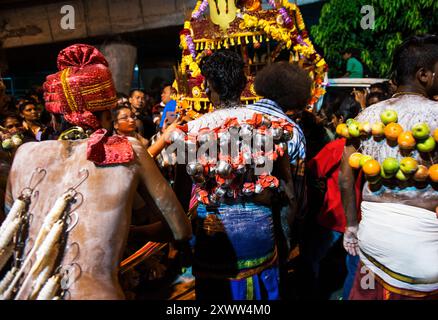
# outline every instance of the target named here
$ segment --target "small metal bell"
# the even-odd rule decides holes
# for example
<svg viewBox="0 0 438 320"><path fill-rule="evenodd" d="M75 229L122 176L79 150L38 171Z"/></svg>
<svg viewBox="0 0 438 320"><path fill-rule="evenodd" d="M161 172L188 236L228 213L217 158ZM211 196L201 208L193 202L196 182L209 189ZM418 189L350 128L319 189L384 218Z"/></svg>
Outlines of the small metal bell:
<svg viewBox="0 0 438 320"><path fill-rule="evenodd" d="M291 140L293 136L293 132L291 131L284 130L282 137L283 140L287 142L287 141Z"/></svg>
<svg viewBox="0 0 438 320"><path fill-rule="evenodd" d="M247 124L242 124L240 128L239 134L242 139L248 139L252 136L253 128L251 125Z"/></svg>
<svg viewBox="0 0 438 320"><path fill-rule="evenodd" d="M215 194L217 198L221 199L222 198L226 195L227 191L227 190L219 186L215 189L214 194Z"/></svg>
<svg viewBox="0 0 438 320"><path fill-rule="evenodd" d="M253 191L257 194L259 194L263 191L263 187L261 185L257 184L255 186L255 191Z"/></svg>
<svg viewBox="0 0 438 320"><path fill-rule="evenodd" d="M191 163L187 164L186 169L187 173L191 176L200 175L202 174L204 169L202 165L201 164L196 162L197 163Z"/></svg>
<svg viewBox="0 0 438 320"><path fill-rule="evenodd" d="M263 116L261 124L261 126L266 126L268 128L270 127L272 123L270 119L264 116Z"/></svg>
<svg viewBox="0 0 438 320"><path fill-rule="evenodd" d="M280 140L282 138L283 134L283 129L281 128L272 128L271 131L272 137L273 135L273 140L276 141Z"/></svg>
<svg viewBox="0 0 438 320"><path fill-rule="evenodd" d="M228 162L220 160L217 165L216 170L217 174L221 176L222 177L228 177L231 173L232 171L232 167Z"/></svg>

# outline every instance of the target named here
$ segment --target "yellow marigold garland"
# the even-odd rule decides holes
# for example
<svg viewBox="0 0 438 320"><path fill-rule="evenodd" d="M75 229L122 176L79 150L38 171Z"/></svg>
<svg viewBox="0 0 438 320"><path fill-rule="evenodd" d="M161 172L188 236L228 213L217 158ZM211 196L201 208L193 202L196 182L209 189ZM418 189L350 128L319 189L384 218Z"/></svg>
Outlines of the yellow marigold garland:
<svg viewBox="0 0 438 320"><path fill-rule="evenodd" d="M327 65L325 61L316 51L308 36L302 15L297 5L286 0L282 0L282 6L291 14L296 17L297 29L294 25L290 30L282 25L278 19L273 21L268 21L264 19L259 19L255 16L246 13L240 16L242 20L238 27L243 30L251 30L255 32L264 32L267 36L265 41L269 41L269 37L279 42L284 43L287 49L293 49L299 56L304 57L313 63L314 67L310 71L310 75L314 82L310 104L315 104L325 91L322 87L327 69ZM191 54L183 54L180 69L183 75L189 71L191 77L195 78L201 75L199 64L204 55L202 50L194 59ZM231 37L224 39L222 43L219 41L207 41L196 44L196 50L219 49L222 45L227 48L230 45L241 45L241 36L236 33L235 38ZM180 34L180 45L183 51L187 52L188 46L185 34ZM190 31L190 35L193 36L193 30L189 21L184 22L184 29ZM203 1L201 0L197 2L192 14L198 11ZM296 40L298 35L301 36L300 41ZM248 37L245 33L245 39L248 43ZM260 42L262 42L262 35L260 35ZM258 38L253 35L253 40ZM259 41L252 41L255 43Z"/></svg>

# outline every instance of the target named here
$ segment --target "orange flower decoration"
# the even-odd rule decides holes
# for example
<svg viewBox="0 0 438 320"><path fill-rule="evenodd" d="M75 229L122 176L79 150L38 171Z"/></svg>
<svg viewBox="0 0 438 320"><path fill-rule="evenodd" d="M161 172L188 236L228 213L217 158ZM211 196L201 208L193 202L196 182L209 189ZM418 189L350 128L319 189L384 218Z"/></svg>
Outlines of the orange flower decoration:
<svg viewBox="0 0 438 320"><path fill-rule="evenodd" d="M258 180L257 183L263 187L265 190L265 188L269 188L278 187L279 185L279 180L275 177L271 175L261 175Z"/></svg>
<svg viewBox="0 0 438 320"><path fill-rule="evenodd" d="M255 126L259 126L262 122L263 118L263 115L258 113L255 113L252 118L252 119L247 120L246 122L251 125Z"/></svg>
<svg viewBox="0 0 438 320"><path fill-rule="evenodd" d="M247 182L249 183L244 183L243 187L245 191L246 190L249 191L254 192L255 188L255 184L253 183L251 183Z"/></svg>
<svg viewBox="0 0 438 320"><path fill-rule="evenodd" d="M233 117L235 118L227 118L224 123L222 127L224 128L228 128L234 126L239 126L239 122L238 122L237 118Z"/></svg>
<svg viewBox="0 0 438 320"><path fill-rule="evenodd" d="M209 193L205 190L200 189L198 193L198 197L201 202L205 204L209 204L208 194Z"/></svg>

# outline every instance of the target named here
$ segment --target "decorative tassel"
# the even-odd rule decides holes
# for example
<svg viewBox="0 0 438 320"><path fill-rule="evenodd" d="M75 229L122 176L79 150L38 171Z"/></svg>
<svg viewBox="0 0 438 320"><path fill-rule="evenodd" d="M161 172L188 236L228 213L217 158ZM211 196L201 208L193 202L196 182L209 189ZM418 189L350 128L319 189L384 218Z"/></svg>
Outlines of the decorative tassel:
<svg viewBox="0 0 438 320"><path fill-rule="evenodd" d="M30 274L34 273L39 270L42 266L43 262L46 263L45 259L48 259L49 254L53 251L53 247L57 244L60 239L61 234L63 230L64 222L62 221L57 221L52 228L36 252L36 260L32 268Z"/></svg>
<svg viewBox="0 0 438 320"><path fill-rule="evenodd" d="M0 228L0 235L3 233L9 223L10 223L20 214L25 210L26 206L26 202L22 200L18 199L16 199L13 204L13 205L5 219Z"/></svg>
<svg viewBox="0 0 438 320"><path fill-rule="evenodd" d="M35 299L42 288L44 284L49 279L52 274L58 254L59 250L59 244L58 244L53 247L53 248L48 257L46 264L42 270L38 275L32 286L32 293L30 297L31 301Z"/></svg>
<svg viewBox="0 0 438 320"><path fill-rule="evenodd" d="M15 273L16 273L18 269L15 267L14 267L9 271L8 271L6 275L4 277L0 282L0 295L4 295L3 294L9 286L13 279L14 279ZM4 300L1 298L0 296L0 300Z"/></svg>
<svg viewBox="0 0 438 320"><path fill-rule="evenodd" d="M239 39L237 41L238 45L241 45L241 37L236 38Z"/></svg>
<svg viewBox="0 0 438 320"><path fill-rule="evenodd" d="M22 221L21 217L16 217L12 222L7 225L3 232L0 236L0 258L5 252L6 254L6 250L11 242Z"/></svg>
<svg viewBox="0 0 438 320"><path fill-rule="evenodd" d="M59 288L59 285L60 275L56 275L54 276L53 276L49 279L41 290L36 300L50 300L55 297L57 292Z"/></svg>

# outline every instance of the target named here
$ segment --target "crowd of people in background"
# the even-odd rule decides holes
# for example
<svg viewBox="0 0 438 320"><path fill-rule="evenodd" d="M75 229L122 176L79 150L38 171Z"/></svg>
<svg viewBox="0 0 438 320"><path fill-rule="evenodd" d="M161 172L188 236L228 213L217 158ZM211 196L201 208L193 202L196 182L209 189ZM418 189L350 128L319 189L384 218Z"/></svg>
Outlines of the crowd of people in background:
<svg viewBox="0 0 438 320"><path fill-rule="evenodd" d="M282 79L275 83L284 82L286 88L294 81L307 82L299 67L282 62L274 65L256 77L256 91L266 98L248 108L262 112L276 112L286 119L290 119L298 125L294 138L304 137L302 142L295 141L296 152L291 159L297 171L294 175L295 188L301 178L301 190L305 190L298 202L301 207L297 216L295 238L289 240L289 246L298 245L299 251L296 268L298 291L294 293L296 297L313 298L326 298L321 277L322 261L332 254L337 246L342 249L342 239L347 223L341 197L341 191L338 183L343 152L347 142L345 138L340 138L335 134L338 125L356 117L369 107L392 98L396 92L397 86L392 80L375 83L367 88L349 88L337 91L330 87L325 95L321 109L309 111L301 98L308 98L297 85L289 90L295 95L289 95L278 88L270 88L267 84L281 72L285 73ZM165 135L166 130L179 120L176 113L176 90L170 84L162 87L161 101L155 101L140 88L133 88L129 95L119 94L118 106L112 112L112 129L114 134L136 138L148 151L153 157L159 154L164 145ZM22 98L6 97L4 85L0 83L0 103L1 135L2 141L18 133L22 134L22 143L33 141L56 140L67 127L62 118L45 111L42 91L38 88L31 90ZM342 251L338 271L342 274L343 290L336 298L348 299L350 294L359 260L358 256ZM165 256L148 265L150 269L146 280L156 280L163 276L170 267L169 258L185 252L179 248L170 247ZM347 50L342 54L347 63L345 77L356 78L363 77L363 67L355 57L353 50ZM3 158L2 191L4 190L8 167L12 163L14 149L2 147ZM198 282L199 296L211 294L212 290L219 295L221 283L213 282L217 287L211 287L211 282ZM360 198L363 182L360 176L355 185L357 207L360 203ZM264 274L275 277L280 267ZM134 207L134 211L145 205L144 203ZM290 263L286 256L282 264ZM278 298L278 291L271 294ZM227 101L219 101L218 105Z"/></svg>
<svg viewBox="0 0 438 320"><path fill-rule="evenodd" d="M289 116L301 126L305 140L302 150L306 153L300 157L307 159L305 171L307 182L302 188L307 190L307 197L312 198L307 209L304 235L301 245L300 270L311 270L310 274L306 274L303 279L312 285L304 285L302 295L309 297L321 297L318 281L319 265L329 251L342 236L342 230L345 229L339 199L332 200L333 195L327 189L336 184L337 172L330 169L339 165L343 148L345 144L345 139L337 139L336 132L337 125L357 116L359 112L373 104L390 98L395 91L390 81L372 84L369 88L331 91L325 95L322 107L318 112L304 110L305 101L296 101L300 96L285 96L289 104L297 104L290 109L295 111ZM118 94L118 106L112 112L112 129L114 134L133 137L139 140L145 148L149 148L153 139L176 120L176 89L167 84L162 87L161 101L156 102L140 88L133 88L128 95ZM6 137L20 132L24 138L23 142L51 140L56 140L66 127L61 118L56 120L56 116L45 111L41 90L35 88L21 98L8 97L1 110L2 137ZM145 277L148 281L158 279L164 276L169 264L167 256L159 255L160 259L154 258L141 269L147 273ZM324 221L326 214L321 208L327 208L330 201L336 201L340 211L336 213L341 222L334 227ZM262 76L258 76L258 84L262 95L275 95L263 82ZM272 74L279 72L286 67L280 64L273 67ZM347 257L347 265L357 264L357 257ZM298 80L293 78L298 69L288 74L291 82ZM343 295L344 299L348 299L348 288ZM355 267L350 266L349 271L354 273ZM338 158L327 157L336 153ZM11 164L13 158L9 157L7 163ZM321 189L321 180L326 182ZM352 285L347 281L346 288ZM136 222L144 224L145 220ZM353 281L350 274L348 280ZM283 106L286 101L281 101ZM323 166L320 162L326 162Z"/></svg>

